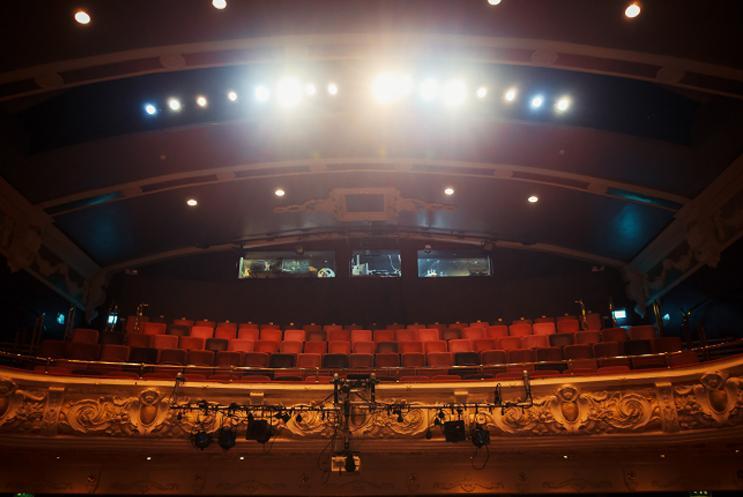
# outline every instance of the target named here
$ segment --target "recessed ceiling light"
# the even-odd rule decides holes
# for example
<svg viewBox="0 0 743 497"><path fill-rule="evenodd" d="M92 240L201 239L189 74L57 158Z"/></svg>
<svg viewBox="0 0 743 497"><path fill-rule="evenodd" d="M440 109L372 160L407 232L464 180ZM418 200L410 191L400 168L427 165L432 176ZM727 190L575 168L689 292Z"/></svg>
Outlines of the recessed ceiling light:
<svg viewBox="0 0 743 497"><path fill-rule="evenodd" d="M156 106L154 104L150 103L146 103L144 106L144 110L147 115L152 116L156 115L158 111Z"/></svg>
<svg viewBox="0 0 743 497"><path fill-rule="evenodd" d="M317 90L316 86L312 83L307 83L305 86L305 94L308 96L312 96L316 95L317 91Z"/></svg>
<svg viewBox="0 0 743 497"><path fill-rule="evenodd" d="M427 78L420 84L419 89L419 93L421 98L426 101L430 101L435 99L437 94L438 88L438 84L436 80L431 78Z"/></svg>
<svg viewBox="0 0 743 497"><path fill-rule="evenodd" d="M274 195L281 198L282 197L284 197L286 193L284 189L279 187L280 188L276 188L274 192Z"/></svg>
<svg viewBox="0 0 743 497"><path fill-rule="evenodd" d="M152 459L152 457L151 456L147 456L146 459L147 461L151 461Z"/></svg>
<svg viewBox="0 0 743 497"><path fill-rule="evenodd" d="M446 82L443 91L444 99L447 105L455 106L463 103L466 97L466 86L463 80L459 79L453 79Z"/></svg>
<svg viewBox="0 0 743 497"><path fill-rule="evenodd" d="M227 99L232 102L234 102L238 100L238 94L233 90L229 90L227 93Z"/></svg>
<svg viewBox="0 0 743 497"><path fill-rule="evenodd" d="M254 95L256 100L260 102L266 102L270 97L270 91L266 86L260 85L255 88Z"/></svg>
<svg viewBox="0 0 743 497"><path fill-rule="evenodd" d="M75 11L74 16L75 21L78 23L82 25L86 25L90 23L91 21L91 17L88 13L88 12L82 9L78 9L80 10Z"/></svg>
<svg viewBox="0 0 743 497"><path fill-rule="evenodd" d="M503 98L505 102L510 103L514 102L516 99L518 95L518 89L515 87L509 87L504 93Z"/></svg>
<svg viewBox="0 0 743 497"><path fill-rule="evenodd" d="M327 86L327 91L329 95L334 96L338 94L339 90L339 88L337 84L333 82L329 82Z"/></svg>
<svg viewBox="0 0 743 497"><path fill-rule="evenodd" d="M500 4L502 0L487 0L488 4L492 6L496 6Z"/></svg>
<svg viewBox="0 0 743 497"><path fill-rule="evenodd" d="M204 108L208 106L208 101L206 97L202 95L198 95L195 100L198 107Z"/></svg>
<svg viewBox="0 0 743 497"><path fill-rule="evenodd" d="M245 460L245 456L240 456L239 459L240 461L244 461Z"/></svg>
<svg viewBox="0 0 743 497"><path fill-rule="evenodd" d="M640 15L641 11L641 7L639 2L631 2L625 9L624 13L626 17L631 19L635 18Z"/></svg>
<svg viewBox="0 0 743 497"><path fill-rule="evenodd" d="M570 96L561 96L555 103L554 109L558 113L563 113L567 111L570 107L572 102Z"/></svg>
<svg viewBox="0 0 743 497"><path fill-rule="evenodd" d="M280 104L284 107L293 107L300 103L302 96L302 85L296 78L290 77L283 78L278 82L277 89L277 97Z"/></svg>
<svg viewBox="0 0 743 497"><path fill-rule="evenodd" d="M212 0L212 6L217 9L221 10L225 9L227 5L227 1L225 0Z"/></svg>
<svg viewBox="0 0 743 497"><path fill-rule="evenodd" d="M482 86L478 88L476 92L476 96L481 99L485 98L487 96L488 92L488 91L487 87L483 86Z"/></svg>
<svg viewBox="0 0 743 497"><path fill-rule="evenodd" d="M534 204L538 202L539 201L539 197L536 195L532 195L527 198L527 200L528 202Z"/></svg>
<svg viewBox="0 0 743 497"><path fill-rule="evenodd" d="M455 193L455 189L451 186L448 186L444 188L444 194L447 196L451 196Z"/></svg>
<svg viewBox="0 0 743 497"><path fill-rule="evenodd" d="M170 110L174 112L178 112L182 109L182 105L179 99L175 98L169 98L167 102L167 104Z"/></svg>
<svg viewBox="0 0 743 497"><path fill-rule="evenodd" d="M195 207L198 205L198 201L194 198L188 198L186 201L186 205L190 207Z"/></svg>
<svg viewBox="0 0 743 497"><path fill-rule="evenodd" d="M536 95L530 100L530 105L532 109L537 109L541 108L544 102L544 96L542 95Z"/></svg>
<svg viewBox="0 0 743 497"><path fill-rule="evenodd" d="M568 455L563 455L563 459L568 459Z"/></svg>

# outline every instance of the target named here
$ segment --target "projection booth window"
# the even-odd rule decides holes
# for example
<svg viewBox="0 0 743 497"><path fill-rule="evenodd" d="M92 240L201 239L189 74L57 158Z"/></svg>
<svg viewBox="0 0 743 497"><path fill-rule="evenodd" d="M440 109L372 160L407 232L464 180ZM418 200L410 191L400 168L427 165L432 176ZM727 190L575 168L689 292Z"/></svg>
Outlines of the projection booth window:
<svg viewBox="0 0 743 497"><path fill-rule="evenodd" d="M476 250L419 250L417 255L418 263L418 277L424 278L441 277L464 277L487 276L492 275L491 261L489 255Z"/></svg>
<svg viewBox="0 0 743 497"><path fill-rule="evenodd" d="M310 251L299 254L293 251L272 251L268 252L250 252L240 257L238 279L292 278L334 278L336 274L335 255L333 251Z"/></svg>
<svg viewBox="0 0 743 497"><path fill-rule="evenodd" d="M401 258L399 250L389 250L367 249L365 250L353 250L351 258L351 277L401 277Z"/></svg>

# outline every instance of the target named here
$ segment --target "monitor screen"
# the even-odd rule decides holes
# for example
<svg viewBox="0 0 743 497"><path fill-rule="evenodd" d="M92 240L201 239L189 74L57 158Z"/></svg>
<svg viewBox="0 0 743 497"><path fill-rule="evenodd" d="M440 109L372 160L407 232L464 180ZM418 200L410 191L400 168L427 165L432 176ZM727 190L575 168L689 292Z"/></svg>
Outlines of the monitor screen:
<svg viewBox="0 0 743 497"><path fill-rule="evenodd" d="M293 277L298 278L334 278L336 274L335 259L334 251L315 251L300 253L289 251L272 251L268 252L249 252L240 258L238 279L257 279Z"/></svg>
<svg viewBox="0 0 743 497"><path fill-rule="evenodd" d="M376 249L365 249L363 250L353 250L351 258L351 277L401 277L401 258L399 250Z"/></svg>

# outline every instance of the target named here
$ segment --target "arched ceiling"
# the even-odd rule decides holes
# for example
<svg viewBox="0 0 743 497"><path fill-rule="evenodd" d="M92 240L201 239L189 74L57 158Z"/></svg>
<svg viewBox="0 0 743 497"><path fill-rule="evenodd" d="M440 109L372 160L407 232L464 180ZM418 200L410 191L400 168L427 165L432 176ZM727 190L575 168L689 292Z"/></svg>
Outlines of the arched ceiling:
<svg viewBox="0 0 743 497"><path fill-rule="evenodd" d="M200 248L301 237L338 236L363 230L518 245L616 265L628 263L665 230L679 210L702 191L743 152L743 61L736 41L743 14L740 2L643 2L643 15L630 22L622 16L625 1L505 1L495 8L483 0L421 1L231 1L223 12L212 8L209 1L108 1L87 4L94 22L83 28L71 21L74 2L19 2L8 6L0 34L4 46L14 46L0 64L0 110L2 117L2 176L100 266L122 267ZM373 109L367 83L385 63L421 74L464 77L493 88L492 98L453 111L414 102L386 111ZM402 212L384 222L345 222L324 211L279 212L274 208L326 199L336 188L386 188L425 204L445 204L451 208ZM322 98L292 114L244 99L232 106L223 96L230 87L246 95L257 82L271 83L291 70L342 86L337 98ZM189 105L178 115L144 116L142 103L177 95L189 104L198 92L211 97L208 110ZM529 111L525 98L536 92L571 95L575 106L563 116ZM516 106L503 106L497 96L510 84L518 85L523 96ZM453 185L457 193L449 199L441 195L444 185ZM289 193L281 200L271 194L279 184ZM196 210L184 206L187 196L200 199ZM532 193L541 198L535 206L525 201Z"/></svg>

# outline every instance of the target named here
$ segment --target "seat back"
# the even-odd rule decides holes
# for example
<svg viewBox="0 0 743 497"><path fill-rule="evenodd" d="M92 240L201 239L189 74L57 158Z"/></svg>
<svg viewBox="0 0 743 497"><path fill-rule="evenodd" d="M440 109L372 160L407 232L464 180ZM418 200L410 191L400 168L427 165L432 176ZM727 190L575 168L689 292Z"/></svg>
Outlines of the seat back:
<svg viewBox="0 0 743 497"><path fill-rule="evenodd" d="M521 348L525 349L529 349L544 348L549 347L549 337L545 335L531 335L522 337L521 338Z"/></svg>
<svg viewBox="0 0 743 497"><path fill-rule="evenodd" d="M370 341L360 341L356 342L352 342L352 352L359 354L373 354L375 350L376 345Z"/></svg>
<svg viewBox="0 0 743 497"><path fill-rule="evenodd" d="M395 330L396 338L398 342L412 342L417 341L417 335L416 330L404 328L400 328Z"/></svg>
<svg viewBox="0 0 743 497"><path fill-rule="evenodd" d="M507 351L512 350L516 350L521 348L521 337L512 337L508 336L510 337L505 337L501 338L496 341L496 345L497 349Z"/></svg>
<svg viewBox="0 0 743 497"><path fill-rule="evenodd" d="M513 337L518 337L527 336L532 334L532 327L531 323L523 321L518 322L510 325L509 328L509 335Z"/></svg>
<svg viewBox="0 0 743 497"><path fill-rule="evenodd" d="M191 337L204 338L202 339L212 338L214 334L214 329L212 325L206 324L196 324L191 328L190 335Z"/></svg>
<svg viewBox="0 0 743 497"><path fill-rule="evenodd" d="M185 327L190 328L194 324L193 320L188 319L184 317L176 319L174 319L171 324L175 326Z"/></svg>
<svg viewBox="0 0 743 497"><path fill-rule="evenodd" d="M349 354L351 351L351 345L349 341L328 341L328 354Z"/></svg>
<svg viewBox="0 0 743 497"><path fill-rule="evenodd" d="M226 351L228 347L229 340L225 338L208 338L205 343L205 349L213 352Z"/></svg>
<svg viewBox="0 0 743 497"><path fill-rule="evenodd" d="M507 356L505 351L501 350L489 350L481 353L481 362L484 364L503 364L507 362Z"/></svg>
<svg viewBox="0 0 743 497"><path fill-rule="evenodd" d="M593 344L592 348L593 348L594 355L596 358L621 356L624 352L623 347L623 342L602 342Z"/></svg>
<svg viewBox="0 0 743 497"><path fill-rule="evenodd" d="M247 367L266 368L268 365L269 354L262 352L245 352L243 355L243 366Z"/></svg>
<svg viewBox="0 0 743 497"><path fill-rule="evenodd" d="M553 325L555 321L554 317L544 316L539 316L541 317L534 319L534 324L541 323L553 323Z"/></svg>
<svg viewBox="0 0 743 497"><path fill-rule="evenodd" d="M563 347L569 345L575 344L575 338L576 334L570 333L562 333L560 334L554 334L549 336L550 345L554 347Z"/></svg>
<svg viewBox="0 0 743 497"><path fill-rule="evenodd" d="M299 341L284 341L280 343L279 352L283 354L297 354L303 352L303 342Z"/></svg>
<svg viewBox="0 0 743 497"><path fill-rule="evenodd" d="M449 351L454 353L463 352L473 352L474 349L472 341L468 339L455 339L448 342Z"/></svg>
<svg viewBox="0 0 743 497"><path fill-rule="evenodd" d="M172 335L152 335L151 346L156 349L173 349L178 348L179 337Z"/></svg>
<svg viewBox="0 0 743 497"><path fill-rule="evenodd" d="M250 352L254 351L255 341L251 340L243 339L239 339L230 340L228 346L228 351L241 352Z"/></svg>
<svg viewBox="0 0 743 497"><path fill-rule="evenodd" d="M557 331L560 333L574 333L580 331L580 325L578 319L571 317L562 317L557 319Z"/></svg>
<svg viewBox="0 0 743 497"><path fill-rule="evenodd" d="M401 354L408 353L423 353L424 351L423 343L414 341L407 341L405 342L398 342L398 347Z"/></svg>
<svg viewBox="0 0 743 497"><path fill-rule="evenodd" d="M653 350L657 353L670 352L674 352L679 351L683 349L683 345L681 339L678 337L669 336L667 337L660 337L653 340Z"/></svg>
<svg viewBox="0 0 743 497"><path fill-rule="evenodd" d="M393 341L383 342L376 342L376 353L399 353L399 348L398 343Z"/></svg>
<svg viewBox="0 0 743 497"><path fill-rule="evenodd" d="M350 342L350 332L341 328L330 328L326 330L327 342L338 342L343 341Z"/></svg>
<svg viewBox="0 0 743 497"><path fill-rule="evenodd" d="M179 348L186 350L205 350L206 339L200 337L188 336L186 337L180 337L179 342Z"/></svg>
<svg viewBox="0 0 743 497"><path fill-rule="evenodd" d="M581 332L574 334L575 344L593 344L601 342L601 333L598 331L581 331Z"/></svg>
<svg viewBox="0 0 743 497"><path fill-rule="evenodd" d="M503 324L498 324L496 325L492 325L488 327L486 332L487 338L494 339L508 336L508 326Z"/></svg>
<svg viewBox="0 0 743 497"><path fill-rule="evenodd" d="M221 351L216 353L215 362L215 366L223 368L232 367L238 367L242 365L242 353L237 351Z"/></svg>
<svg viewBox="0 0 743 497"><path fill-rule="evenodd" d="M473 340L477 340L485 338L486 333L487 329L485 326L470 326L462 329L462 339Z"/></svg>
<svg viewBox="0 0 743 497"><path fill-rule="evenodd" d="M446 341L440 340L431 340L433 341L421 342L416 342L422 344L426 353L439 352L448 352L448 346ZM415 343L414 341L409 343Z"/></svg>
<svg viewBox="0 0 743 497"><path fill-rule="evenodd" d="M552 335L556 333L556 328L554 322L549 321L547 322L535 322L533 325L533 331L534 335Z"/></svg>
<svg viewBox="0 0 743 497"><path fill-rule="evenodd" d="M626 331L622 328L608 328L600 332L601 342L623 342L628 339Z"/></svg>
<svg viewBox="0 0 743 497"><path fill-rule="evenodd" d="M236 323L219 323L215 329L214 334L214 338L231 339L236 338L237 334L237 327Z"/></svg>
<svg viewBox="0 0 743 497"><path fill-rule="evenodd" d="M158 356L158 364L179 365L185 365L187 360L187 351L182 349L164 349L159 351Z"/></svg>
<svg viewBox="0 0 743 497"><path fill-rule="evenodd" d="M206 350L187 350L187 363L192 365L201 366L208 366L210 367L214 365L215 355L214 351Z"/></svg>
<svg viewBox="0 0 743 497"><path fill-rule="evenodd" d="M396 341L395 335L395 331L390 329L380 329L374 331L374 341L379 342L392 342Z"/></svg>
<svg viewBox="0 0 743 497"><path fill-rule="evenodd" d="M587 329L591 331L600 331L603 327L603 319L600 314L596 313L588 313L586 316Z"/></svg>
<svg viewBox="0 0 743 497"><path fill-rule="evenodd" d="M157 322L148 322L141 322L140 325L142 332L147 335L157 335L166 333L167 326L165 323Z"/></svg>
<svg viewBox="0 0 743 497"><path fill-rule="evenodd" d="M375 366L380 368L399 367L400 365L400 355L396 353L383 352L375 354Z"/></svg>
<svg viewBox="0 0 743 497"><path fill-rule="evenodd" d="M290 342L291 341L300 342L304 342L306 337L306 333L304 329L288 329L284 331L284 341Z"/></svg>
<svg viewBox="0 0 743 497"><path fill-rule="evenodd" d="M97 344L99 340L99 334L98 330L93 329L81 328L76 328L72 330L71 337L71 341L74 342L94 344Z"/></svg>
<svg viewBox="0 0 743 497"><path fill-rule="evenodd" d="M452 353L448 352L431 352L426 355L427 363L429 367L450 367L454 365L454 358Z"/></svg>
<svg viewBox="0 0 743 497"><path fill-rule="evenodd" d="M309 341L304 343L304 352L307 353L324 354L327 350L327 342L323 341Z"/></svg>
<svg viewBox="0 0 743 497"><path fill-rule="evenodd" d="M568 360L575 359L591 359L594 357L592 345L588 344L581 344L579 345L569 345L565 346L563 350L563 354L564 358Z"/></svg>
<svg viewBox="0 0 743 497"><path fill-rule="evenodd" d="M282 339L282 333L280 329L273 327L265 327L260 329L259 341L263 341L280 342Z"/></svg>
<svg viewBox="0 0 743 497"><path fill-rule="evenodd" d="M530 362L536 362L536 353L532 348L527 350L513 350L507 351L507 362L511 363Z"/></svg>
<svg viewBox="0 0 743 497"><path fill-rule="evenodd" d="M637 326L632 326L629 330L628 336L632 340L652 340L656 338L656 331L654 326L650 325L641 325Z"/></svg>
<svg viewBox="0 0 743 497"><path fill-rule="evenodd" d="M257 342L255 342L254 351L264 353L270 354L277 353L281 342L273 340L260 340Z"/></svg>
<svg viewBox="0 0 743 497"><path fill-rule="evenodd" d="M100 347L97 343L77 342L68 342L66 349L66 356L70 359L89 361L98 361L100 354Z"/></svg>
<svg viewBox="0 0 743 497"><path fill-rule="evenodd" d="M322 364L322 354L316 353L301 353L297 355L297 361L296 366L300 368L304 368L313 369L320 368Z"/></svg>
<svg viewBox="0 0 743 497"><path fill-rule="evenodd" d="M246 326L241 325L238 331L237 338L243 340L258 341L260 333L258 328L254 325Z"/></svg>
<svg viewBox="0 0 743 497"><path fill-rule="evenodd" d="M372 330L366 329L352 329L351 332L351 343L362 342L373 342L373 335Z"/></svg>
<svg viewBox="0 0 743 497"><path fill-rule="evenodd" d="M480 352L488 350L492 350L496 348L496 341L492 339L485 338L483 339L473 340L473 348L475 352Z"/></svg>
<svg viewBox="0 0 743 497"><path fill-rule="evenodd" d="M100 361L113 362L127 362L129 358L130 347L125 345L111 344L105 344L101 346Z"/></svg>
<svg viewBox="0 0 743 497"><path fill-rule="evenodd" d="M440 330L437 328L418 328L417 331L417 341L424 342L441 340L440 334Z"/></svg>

